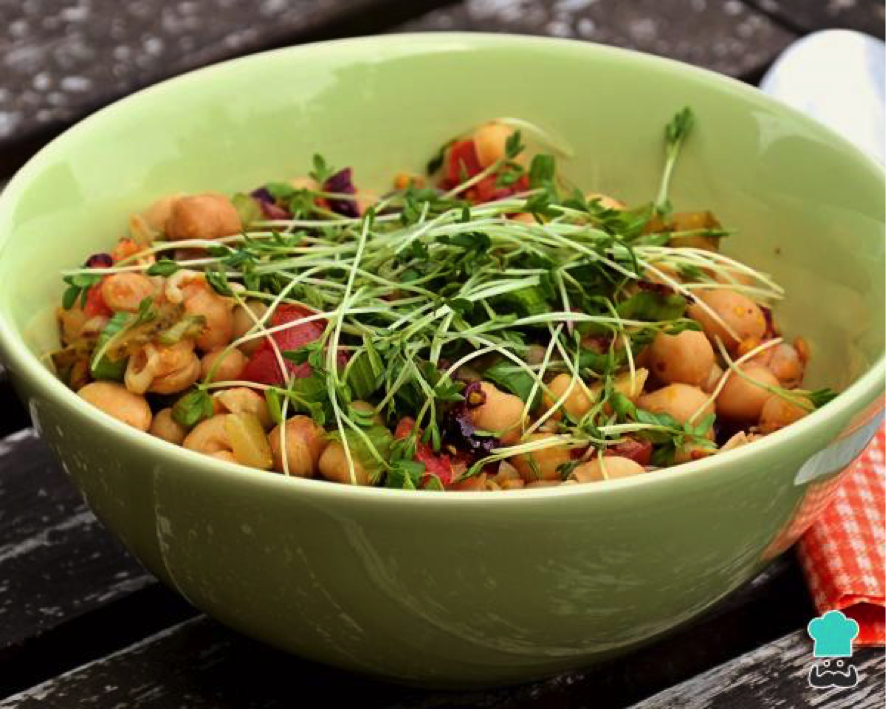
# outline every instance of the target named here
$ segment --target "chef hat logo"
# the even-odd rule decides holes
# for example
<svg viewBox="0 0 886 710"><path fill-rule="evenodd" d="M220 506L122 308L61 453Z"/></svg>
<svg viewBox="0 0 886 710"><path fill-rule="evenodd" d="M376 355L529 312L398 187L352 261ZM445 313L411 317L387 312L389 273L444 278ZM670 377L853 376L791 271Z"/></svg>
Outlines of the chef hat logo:
<svg viewBox="0 0 886 710"><path fill-rule="evenodd" d="M859 633L859 624L854 620L847 617L840 611L830 611L808 623L807 632L814 642L813 657L847 657L852 655L852 643Z"/></svg>

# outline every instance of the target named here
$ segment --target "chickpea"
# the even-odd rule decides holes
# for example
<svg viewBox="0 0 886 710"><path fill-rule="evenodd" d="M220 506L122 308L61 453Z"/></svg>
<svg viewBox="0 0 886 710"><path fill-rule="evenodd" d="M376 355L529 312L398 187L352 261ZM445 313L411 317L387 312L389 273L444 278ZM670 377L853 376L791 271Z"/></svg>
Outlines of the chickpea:
<svg viewBox="0 0 886 710"><path fill-rule="evenodd" d="M268 310L268 305L261 301L255 300L245 301L245 306L237 305L233 311L233 328L232 339L238 339L251 330L257 320L261 319ZM258 336L241 344L238 348L248 356L252 355L260 346L265 338Z"/></svg>
<svg viewBox="0 0 886 710"><path fill-rule="evenodd" d="M320 474L327 480L346 484L351 484L350 472L345 450L340 442L332 441L325 448L319 458L318 466ZM370 478L365 468L351 450L352 455L356 485L370 485Z"/></svg>
<svg viewBox="0 0 886 710"><path fill-rule="evenodd" d="M692 385L700 385L710 373L715 361L713 349L704 332L685 330L677 335L658 334L651 346L651 365L657 379L666 384L681 383Z"/></svg>
<svg viewBox="0 0 886 710"><path fill-rule="evenodd" d="M647 369L640 367L635 370L633 379L630 372L625 372L615 377L613 384L613 390L627 397L632 402L636 402L642 393L649 374ZM594 385L591 389L592 394L595 400L599 397L604 388L603 382ZM612 409L608 402L603 408L606 413L611 413Z"/></svg>
<svg viewBox="0 0 886 710"><path fill-rule="evenodd" d="M764 435L785 427L806 416L810 412L799 404L788 400L778 395L772 394L766 400L759 415L759 426ZM811 402L806 397L798 397L798 399L811 406Z"/></svg>
<svg viewBox="0 0 886 710"><path fill-rule="evenodd" d="M87 320L86 315L83 310L78 304L69 309L59 308L57 314L61 330L61 339L64 344L69 344L78 338Z"/></svg>
<svg viewBox="0 0 886 710"><path fill-rule="evenodd" d="M797 350L790 344L783 343L773 348L768 364L768 368L776 377L783 387L790 389L801 385L805 372L805 365Z"/></svg>
<svg viewBox="0 0 886 710"><path fill-rule="evenodd" d="M518 213L511 216L510 219L513 221L526 224L537 224L537 221L534 216L530 213Z"/></svg>
<svg viewBox="0 0 886 710"><path fill-rule="evenodd" d="M98 381L86 385L77 392L80 397L107 414L121 421L142 431L147 431L151 425L152 415L150 408L144 397L132 393L120 384L109 382Z"/></svg>
<svg viewBox="0 0 886 710"><path fill-rule="evenodd" d="M617 199L602 193L588 193L585 198L589 203L594 200L597 200L600 206L605 209L611 210L622 211L626 209L626 204Z"/></svg>
<svg viewBox="0 0 886 710"><path fill-rule="evenodd" d="M227 344L232 340L233 326L233 316L230 302L217 294L205 283L196 283L186 287L184 291L184 303L186 311L189 315L199 315L205 318L205 328L196 340L197 347L206 352Z"/></svg>
<svg viewBox="0 0 886 710"><path fill-rule="evenodd" d="M735 373L727 374L728 378L716 400L716 409L718 416L728 419L740 421L756 421L759 417L766 401L770 396L770 392L761 385L771 387L778 386L779 382L767 367L757 365L745 365L738 367L752 382Z"/></svg>
<svg viewBox="0 0 886 710"><path fill-rule="evenodd" d="M290 476L310 478L314 476L321 456L328 443L326 439L324 430L320 427L308 416L298 415L286 420L286 447L288 472ZM281 446L281 426L279 425L272 430L269 438L275 471L283 472L283 458Z"/></svg>
<svg viewBox="0 0 886 710"><path fill-rule="evenodd" d="M601 459L597 457L576 467L572 474L572 478L581 483L585 483L613 479L622 478L644 473L645 469L637 462L628 458L616 456L605 456Z"/></svg>
<svg viewBox="0 0 886 710"><path fill-rule="evenodd" d="M201 358L200 365L200 374L203 379L207 379L214 366L214 373L211 381L221 382L231 380L236 380L241 374L247 363L247 357L239 350L234 348L225 353L225 346L221 346L210 351ZM215 364L221 358L219 363Z"/></svg>
<svg viewBox="0 0 886 710"><path fill-rule="evenodd" d="M476 428L487 431L498 433L500 440L505 444L515 443L520 437L522 425L524 421L523 416L524 403L519 397L501 392L493 384L481 381L480 386L486 397L485 402L471 410L472 420Z"/></svg>
<svg viewBox="0 0 886 710"><path fill-rule="evenodd" d="M153 420L149 429L149 433L168 442L178 445L181 445L187 434L187 430L172 418L172 408L164 408L154 415Z"/></svg>
<svg viewBox="0 0 886 710"><path fill-rule="evenodd" d="M676 231L688 231L715 228L720 228L720 224L711 212L692 212L688 213L674 213L671 218L671 230ZM719 238L697 234L673 237L669 241L669 246L676 247L688 247L717 252L719 244Z"/></svg>
<svg viewBox="0 0 886 710"><path fill-rule="evenodd" d="M499 123L493 122L484 125L474 131L472 138L480 167L485 168L506 157L506 142L514 133L514 129Z"/></svg>
<svg viewBox="0 0 886 710"><path fill-rule="evenodd" d="M155 231L163 232L168 221L172 215L172 208L176 201L184 195L181 194L163 196L150 205L150 206L142 215L150 228Z"/></svg>
<svg viewBox="0 0 886 710"><path fill-rule="evenodd" d="M741 341L751 338L762 339L765 334L767 326L762 310L750 299L742 294L726 289L717 289L701 296L702 301L726 323L731 327L738 337L734 337L702 307L697 303L693 303L687 310L688 316L700 323L705 333L713 344L718 336L730 351L737 347Z"/></svg>
<svg viewBox="0 0 886 710"><path fill-rule="evenodd" d="M171 240L203 239L213 239L239 233L242 228L237 210L228 198L216 193L181 197L172 203L170 215L165 224L165 231Z"/></svg>
<svg viewBox="0 0 886 710"><path fill-rule="evenodd" d="M137 312L142 301L146 298L155 296L156 291L155 286L149 278L143 274L131 272L114 273L104 279L101 286L102 298L109 308L115 311Z"/></svg>
<svg viewBox="0 0 886 710"><path fill-rule="evenodd" d="M561 480L561 473L556 469L572 460L569 448L562 445L555 445L526 454L521 454L513 457L509 460L519 473L523 481L528 483L537 480ZM535 433L528 438L528 443L553 438L552 434Z"/></svg>
<svg viewBox="0 0 886 710"><path fill-rule="evenodd" d="M215 413L251 414L256 416L264 429L268 430L272 427L273 421L269 412L265 398L256 392L246 387L236 387L222 390L213 395L213 408Z"/></svg>
<svg viewBox="0 0 886 710"><path fill-rule="evenodd" d="M593 402L580 381L576 381L568 397L561 406L573 418L580 419L591 409ZM553 396L553 400L546 392L543 397L543 409L547 411L553 407L557 400L564 395L573 379L570 374L563 373L556 376L548 385ZM562 414L558 411L553 414L552 418L560 419Z"/></svg>
<svg viewBox="0 0 886 710"><path fill-rule="evenodd" d="M712 366L707 376L701 384L701 387L703 391L709 394L713 393L723 374L722 368L715 362Z"/></svg>
<svg viewBox="0 0 886 710"><path fill-rule="evenodd" d="M707 394L697 387L680 383L675 383L641 396L637 402L640 407L653 413L666 413L682 424L686 423L705 403L709 398ZM714 411L714 404L709 402L693 421L700 421ZM708 437L712 436L712 431Z"/></svg>

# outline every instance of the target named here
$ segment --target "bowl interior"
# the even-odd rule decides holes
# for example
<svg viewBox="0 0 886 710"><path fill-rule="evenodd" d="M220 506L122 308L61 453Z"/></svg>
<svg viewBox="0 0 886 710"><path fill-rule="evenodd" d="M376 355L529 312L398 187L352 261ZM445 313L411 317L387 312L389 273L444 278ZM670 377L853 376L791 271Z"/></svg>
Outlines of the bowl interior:
<svg viewBox="0 0 886 710"><path fill-rule="evenodd" d="M80 264L89 253L107 250L124 231L127 216L167 193L212 190L232 192L307 173L313 152L320 152L335 166L353 165L358 186L385 190L398 169L419 170L439 145L453 135L491 117L514 116L534 122L573 147L574 157L564 163L566 176L585 189L606 192L636 205L655 196L663 161L662 128L677 109L690 105L699 119L673 178L672 201L678 210L712 209L726 226L737 229L724 251L774 275L789 295L775 313L787 336L805 335L814 353L808 384L845 387L881 358L883 347L883 172L830 132L743 85L674 63L587 44L473 35L400 36L332 43L259 55L197 72L139 93L91 117L51 144L16 177L0 200L0 316L36 355L57 343L51 314L62 289L59 271Z"/></svg>

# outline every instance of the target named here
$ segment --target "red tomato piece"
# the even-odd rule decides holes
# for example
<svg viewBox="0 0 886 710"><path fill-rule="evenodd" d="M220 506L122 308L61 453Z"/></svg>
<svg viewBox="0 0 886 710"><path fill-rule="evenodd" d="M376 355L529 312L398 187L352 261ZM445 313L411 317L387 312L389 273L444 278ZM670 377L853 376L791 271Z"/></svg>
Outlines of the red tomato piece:
<svg viewBox="0 0 886 710"><path fill-rule="evenodd" d="M652 449L652 442L629 439L629 440L605 449L604 455L617 456L630 459L643 466L649 465L651 459Z"/></svg>
<svg viewBox="0 0 886 710"><path fill-rule="evenodd" d="M241 375L242 380L274 385L281 385L285 383L274 349L268 340L264 339L245 367ZM326 320L317 320L304 323L295 323L292 327L273 333L272 337L281 351L294 350L320 338L326 327ZM281 304L276 309L270 320L270 327L283 325L312 315L311 311L300 306L289 304ZM287 360L283 360L288 372L296 378L310 377L312 370L308 363L297 364Z"/></svg>
<svg viewBox="0 0 886 710"><path fill-rule="evenodd" d="M88 289L84 312L87 318L91 318L97 316L104 316L109 317L112 315L112 311L106 304L101 292L101 281Z"/></svg>
<svg viewBox="0 0 886 710"><path fill-rule="evenodd" d="M475 176L482 170L477 157L473 140L464 140L454 143L449 150L447 173L447 177L450 183L457 185L464 181L465 177L469 178Z"/></svg>
<svg viewBox="0 0 886 710"><path fill-rule="evenodd" d="M447 454L436 454L430 445L419 441L416 446L414 460L425 465L425 473L422 479L422 485L426 484L432 474L437 476L445 488L451 483L452 475L452 464L450 458ZM402 439L410 435L416 422L410 417L403 417L397 425L394 435L394 439ZM422 435L419 431L419 440Z"/></svg>

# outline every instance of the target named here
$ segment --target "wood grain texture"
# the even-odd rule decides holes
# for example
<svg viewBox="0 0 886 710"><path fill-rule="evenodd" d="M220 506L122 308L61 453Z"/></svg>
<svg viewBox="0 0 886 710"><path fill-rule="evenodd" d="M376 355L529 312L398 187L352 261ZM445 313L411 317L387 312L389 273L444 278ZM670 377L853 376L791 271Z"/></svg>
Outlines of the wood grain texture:
<svg viewBox="0 0 886 710"><path fill-rule="evenodd" d="M858 30L882 38L884 37L884 20L886 20L886 9L882 0L745 0L751 5L768 14L775 19L798 32L803 33L830 28L846 28Z"/></svg>
<svg viewBox="0 0 886 710"><path fill-rule="evenodd" d="M717 708L789 707L806 708L833 707L856 708L882 708L886 699L884 684L885 657L883 649L870 648L857 650L852 659L860 678L859 684L851 689L830 688L823 690L810 687L807 678L813 663L812 644L804 629L789 635L638 703L635 707L642 708L700 707Z"/></svg>
<svg viewBox="0 0 886 710"><path fill-rule="evenodd" d="M464 0L454 5L438 10L405 25L403 30L466 30L520 33L582 39L639 50L677 59L739 77L756 74L796 37L763 14L735 0Z"/></svg>
<svg viewBox="0 0 886 710"><path fill-rule="evenodd" d="M71 122L110 101L163 78L224 59L295 42L375 32L440 5L444 0L297 0L126 0L0 0L0 112L0 146Z"/></svg>
<svg viewBox="0 0 886 710"><path fill-rule="evenodd" d="M99 524L65 474L31 428L0 440L0 596L0 653L76 617L80 616L155 582L114 540Z"/></svg>
<svg viewBox="0 0 886 710"><path fill-rule="evenodd" d="M698 622L622 658L589 668L517 687L465 692L431 692L398 687L306 662L244 638L204 617L172 627L125 649L7 698L0 705L7 707L152 707L175 706L198 707L289 707L302 705L306 698L325 707L622 707L690 678L715 665L758 647L805 623L811 615L797 565L790 556L779 560L768 572L732 596Z"/></svg>

